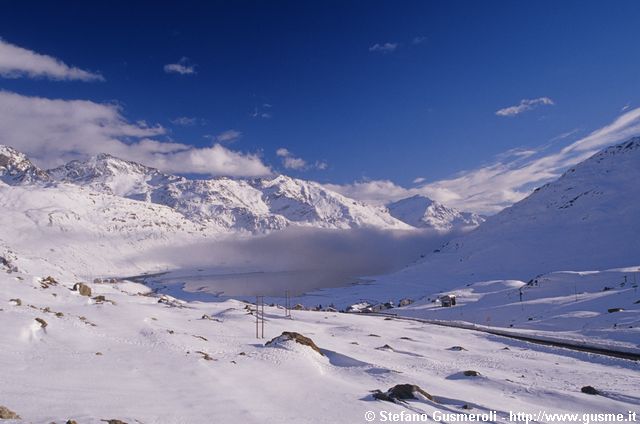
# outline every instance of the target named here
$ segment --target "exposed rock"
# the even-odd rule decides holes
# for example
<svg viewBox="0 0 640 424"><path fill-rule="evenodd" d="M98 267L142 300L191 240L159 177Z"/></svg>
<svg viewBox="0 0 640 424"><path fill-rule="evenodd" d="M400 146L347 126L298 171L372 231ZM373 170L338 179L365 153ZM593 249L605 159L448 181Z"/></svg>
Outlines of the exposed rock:
<svg viewBox="0 0 640 424"><path fill-rule="evenodd" d="M78 424L77 421L70 419L66 421L66 424Z"/></svg>
<svg viewBox="0 0 640 424"><path fill-rule="evenodd" d="M103 419L100 421L107 422L107 424L129 424L125 422L118 419Z"/></svg>
<svg viewBox="0 0 640 424"><path fill-rule="evenodd" d="M64 316L65 315L61 312L56 312L55 315L56 317L60 318Z"/></svg>
<svg viewBox="0 0 640 424"><path fill-rule="evenodd" d="M58 284L58 283L53 277L49 276L46 277L41 280L40 281L41 287L45 289L51 286L59 285Z"/></svg>
<svg viewBox="0 0 640 424"><path fill-rule="evenodd" d="M184 305L179 301L175 299L167 297L168 296L163 295L158 301L158 303L164 304L168 306L173 307L184 308Z"/></svg>
<svg viewBox="0 0 640 424"><path fill-rule="evenodd" d="M46 328L48 325L46 321L44 319L40 318L35 318L35 319L39 324L40 322L41 328Z"/></svg>
<svg viewBox="0 0 640 424"><path fill-rule="evenodd" d="M449 348L448 349L448 350L453 351L468 351L464 347L455 345L457 346L453 346Z"/></svg>
<svg viewBox="0 0 640 424"><path fill-rule="evenodd" d="M292 340L302 345L309 347L321 355L324 356L324 355L316 344L311 339L296 332L289 332L285 331L279 336L266 343L265 346L276 345L286 341Z"/></svg>
<svg viewBox="0 0 640 424"><path fill-rule="evenodd" d="M380 337L379 335L371 333L372 334L367 335L370 337Z"/></svg>
<svg viewBox="0 0 640 424"><path fill-rule="evenodd" d="M393 351L394 350L390 345L386 344L382 346L375 348L378 350L389 350Z"/></svg>
<svg viewBox="0 0 640 424"><path fill-rule="evenodd" d="M292 309L297 310L304 310L307 309L303 306L305 305L300 304L296 304Z"/></svg>
<svg viewBox="0 0 640 424"><path fill-rule="evenodd" d="M598 390L591 386L585 386L581 388L581 392L586 394L595 395L599 395L600 393Z"/></svg>
<svg viewBox="0 0 640 424"><path fill-rule="evenodd" d="M79 295L90 297L92 294L91 288L87 285L81 282L79 283L75 283L73 287L73 291L79 291Z"/></svg>
<svg viewBox="0 0 640 424"><path fill-rule="evenodd" d="M468 350L461 346L451 346L448 350L452 350L456 352L461 352L459 351Z"/></svg>
<svg viewBox="0 0 640 424"><path fill-rule="evenodd" d="M477 377L481 375L480 373L474 370L467 370L463 372L463 375L469 377Z"/></svg>
<svg viewBox="0 0 640 424"><path fill-rule="evenodd" d="M418 386L413 384L399 384L382 393L380 390L375 390L373 396L375 399L393 402L401 401L402 402L412 399L420 399L421 396L429 400L433 401L433 396L428 393Z"/></svg>
<svg viewBox="0 0 640 424"><path fill-rule="evenodd" d="M21 306L22 304L22 303L21 299L17 298L16 298L8 300L11 302L13 302L17 305L15 306Z"/></svg>
<svg viewBox="0 0 640 424"><path fill-rule="evenodd" d="M411 304L415 302L412 299L408 298L404 298L400 300L398 304L400 308L401 307L402 307L410 305Z"/></svg>
<svg viewBox="0 0 640 424"><path fill-rule="evenodd" d="M203 359L210 361L214 360L215 359L208 354L208 353L201 351L197 351L194 353L198 353L202 355Z"/></svg>
<svg viewBox="0 0 640 424"><path fill-rule="evenodd" d="M3 406L0 406L0 419L21 419L21 417L17 414L9 409Z"/></svg>
<svg viewBox="0 0 640 424"><path fill-rule="evenodd" d="M620 312L625 310L622 308L609 308L608 311L609 313Z"/></svg>
<svg viewBox="0 0 640 424"><path fill-rule="evenodd" d="M204 341L208 341L208 339L203 336L197 335L192 335L193 337L198 338Z"/></svg>

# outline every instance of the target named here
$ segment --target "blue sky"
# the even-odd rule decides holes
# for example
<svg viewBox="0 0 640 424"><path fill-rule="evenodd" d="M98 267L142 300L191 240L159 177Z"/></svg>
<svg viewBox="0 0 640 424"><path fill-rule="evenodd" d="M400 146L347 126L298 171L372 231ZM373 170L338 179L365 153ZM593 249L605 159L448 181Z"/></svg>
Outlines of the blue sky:
<svg viewBox="0 0 640 424"><path fill-rule="evenodd" d="M640 53L636 46L640 36L640 3L636 1L484 1L267 2L263 1L193 2L22 2L5 3L0 18L0 33L5 49L0 51L0 88L4 93L5 111L16 111L16 101L32 116L51 116L48 108L34 103L35 97L60 101L49 106L57 111L66 110L58 119L77 117L86 105L67 101L89 101L101 128L115 126L105 135L81 122L73 134L64 134L58 121L30 137L49 134L47 143L34 144L19 133L17 118L0 118L0 142L21 148L48 165L103 149L174 172L241 175L244 167L253 176L266 170L316 180L344 193L368 201L381 202L412 194L426 194L455 206L490 213L524 196L529 190L605 144L635 133L636 115L630 115L601 140L543 170L536 161L535 174L520 171L534 161L554 155L639 107ZM13 47L43 55L67 69L52 70L44 61L18 55ZM150 140L162 144L132 149L117 147L111 137L130 145ZM502 180L477 181L497 165ZM23 129L30 127L22 112L19 121Z"/></svg>

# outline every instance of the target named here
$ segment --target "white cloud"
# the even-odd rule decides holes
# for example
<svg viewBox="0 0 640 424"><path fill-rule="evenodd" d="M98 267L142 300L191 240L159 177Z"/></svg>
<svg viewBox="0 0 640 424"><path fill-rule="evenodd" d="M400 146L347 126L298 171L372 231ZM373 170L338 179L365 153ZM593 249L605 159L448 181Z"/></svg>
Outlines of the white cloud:
<svg viewBox="0 0 640 424"><path fill-rule="evenodd" d="M307 165L306 161L301 158L293 157L285 157L282 161L285 168L290 169L297 170L301 170L306 169Z"/></svg>
<svg viewBox="0 0 640 424"><path fill-rule="evenodd" d="M286 157L290 155L291 154L289 150L285 148L280 148L276 150L276 152L277 156L282 157Z"/></svg>
<svg viewBox="0 0 640 424"><path fill-rule="evenodd" d="M324 161L316 161L314 165L315 168L319 170L325 170L328 168L328 164Z"/></svg>
<svg viewBox="0 0 640 424"><path fill-rule="evenodd" d="M283 166L287 169L302 170L307 168L307 164L305 160L301 158L294 157L288 149L284 148L280 148L276 150L277 156L281 157L282 162Z"/></svg>
<svg viewBox="0 0 640 424"><path fill-rule="evenodd" d="M295 157L288 149L282 147L276 150L276 155L281 158L282 164L286 169L299 170L307 170L313 168L320 170L325 170L328 166L326 162L322 161L316 161L314 164L310 165L303 159L299 157Z"/></svg>
<svg viewBox="0 0 640 424"><path fill-rule="evenodd" d="M424 182L427 180L423 177L418 177L416 178L412 181L414 185L415 184L419 184Z"/></svg>
<svg viewBox="0 0 640 424"><path fill-rule="evenodd" d="M381 204L418 194L424 195L450 206L465 210L488 214L495 213L529 195L534 188L557 178L567 169L588 158L603 148L640 134L640 108L636 108L620 116L611 123L564 147L552 151L550 145L535 149L513 149L498 156L495 162L475 169L464 171L453 177L425 184L411 189L407 189L387 180L357 182L345 185L327 185L327 187L353 198L376 204Z"/></svg>
<svg viewBox="0 0 640 424"><path fill-rule="evenodd" d="M142 121L130 122L124 117L120 108L112 104L103 104L80 100L61 100L24 96L0 90L0 143L12 146L28 154L41 167L57 166L73 159L80 159L103 152L122 158L136 161L169 172L237 176L261 176L271 174L270 170L257 155L233 151L219 144L209 147L199 148L173 141L162 141L154 138L165 135L166 131L162 126L150 126Z"/></svg>
<svg viewBox="0 0 640 424"><path fill-rule="evenodd" d="M242 132L232 129L231 129L221 133L216 136L215 135L215 140L221 143L232 143L238 139L242 136Z"/></svg>
<svg viewBox="0 0 640 424"><path fill-rule="evenodd" d="M17 78L21 77L38 78L47 78L55 80L104 81L104 77L98 73L94 73L77 68L69 66L54 57L37 53L33 51L14 45L0 39L0 76L7 78Z"/></svg>
<svg viewBox="0 0 640 424"><path fill-rule="evenodd" d="M253 118L271 119L273 115L270 111L273 107L270 103L265 103L260 106L262 107L255 106L253 112L249 115Z"/></svg>
<svg viewBox="0 0 640 424"><path fill-rule="evenodd" d="M369 51L371 52L390 53L395 51L398 47L398 43L393 43L388 42L381 44L377 43L369 47Z"/></svg>
<svg viewBox="0 0 640 424"><path fill-rule="evenodd" d="M356 199L374 205L381 205L408 197L418 193L415 189L407 189L396 184L388 180L365 180L343 185L333 184L323 184L326 188L340 193L348 197Z"/></svg>
<svg viewBox="0 0 640 424"><path fill-rule="evenodd" d="M519 104L512 106L500 109L496 111L496 115L501 116L515 116L527 111L531 110L541 105L555 105L554 101L548 97L542 97L534 99L525 99L521 100Z"/></svg>
<svg viewBox="0 0 640 424"><path fill-rule="evenodd" d="M177 63L169 64L164 65L164 69L165 73L175 73L183 75L196 74L195 65L189 64L189 59L183 56Z"/></svg>
<svg viewBox="0 0 640 424"><path fill-rule="evenodd" d="M416 45L421 44L427 41L427 37L423 36L417 36L413 38L412 43L412 44Z"/></svg>
<svg viewBox="0 0 640 424"><path fill-rule="evenodd" d="M175 125L186 126L192 126L196 124L197 123L197 119L198 118L181 116L170 120L171 123Z"/></svg>

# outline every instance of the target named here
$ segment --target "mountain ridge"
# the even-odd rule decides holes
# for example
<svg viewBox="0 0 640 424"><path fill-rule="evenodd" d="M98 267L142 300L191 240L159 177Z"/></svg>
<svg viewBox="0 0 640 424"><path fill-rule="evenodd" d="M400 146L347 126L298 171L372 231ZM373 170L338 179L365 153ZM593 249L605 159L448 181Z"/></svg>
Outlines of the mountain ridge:
<svg viewBox="0 0 640 424"><path fill-rule="evenodd" d="M182 176L167 174L157 169L102 153L84 160L75 160L53 169L43 170L32 164L27 156L8 146L2 146L0 158L6 169L0 168L0 178L9 185L42 183L47 184L71 184L103 193L139 201L167 206L200 224L212 223L217 227L233 231L244 231L257 234L285 228L292 225L298 225L329 229L372 228L386 230L413 230L415 226L391 215L389 209L364 203L344 196L328 189L318 183L280 175L268 178L256 178L250 179L219 177L207 179L189 179ZM463 213L439 205L446 212L420 224L418 228L445 231L453 229L458 224L468 226L478 225L481 221L454 220L451 216L460 217Z"/></svg>

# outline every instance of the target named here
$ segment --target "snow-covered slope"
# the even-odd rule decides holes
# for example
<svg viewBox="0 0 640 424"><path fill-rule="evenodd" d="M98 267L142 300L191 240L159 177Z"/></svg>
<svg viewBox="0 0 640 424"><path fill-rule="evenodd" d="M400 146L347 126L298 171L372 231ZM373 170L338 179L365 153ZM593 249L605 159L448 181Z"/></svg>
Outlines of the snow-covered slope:
<svg viewBox="0 0 640 424"><path fill-rule="evenodd" d="M161 258L150 254L150 250L170 246L176 249L202 240L206 237L216 237L225 233L227 229L210 224L196 223L166 206L134 201L116 196L93 191L69 184L59 184L54 187L35 185L10 186L0 182L0 229L0 243L10 247L21 255L45 260L59 268L84 276L119 275L162 269L171 266L171 258Z"/></svg>
<svg viewBox="0 0 640 424"><path fill-rule="evenodd" d="M283 228L292 224L325 228L344 229L348 228L411 229L408 225L390 216L385 209L360 203L329 190L316 183L292 178L282 175L267 179L247 180L221 177L205 180L195 180L164 174L157 170L132 162L102 154L85 161L74 161L48 172L53 179L91 188L95 190L129 198L168 206L198 222L209 221L232 230L241 230L256 233Z"/></svg>
<svg viewBox="0 0 640 424"><path fill-rule="evenodd" d="M419 228L432 228L440 231L463 230L468 230L476 227L486 220L476 213L462 212L454 208L450 208L425 196L420 195L416 195L389 204L387 206L390 214L394 217L412 226Z"/></svg>
<svg viewBox="0 0 640 424"><path fill-rule="evenodd" d="M537 275L554 271L570 270L608 269L635 265L639 262L640 238L640 137L607 148L569 170L559 179L540 188L523 200L493 216L475 230L449 243L420 262L391 277L396 280L446 287L449 282L455 286L469 282L493 279L517 279L527 281Z"/></svg>
<svg viewBox="0 0 640 424"><path fill-rule="evenodd" d="M3 295L0 301L0 364L0 405L23 417L6 423L63 423L70 419L85 424L113 422L157 424L254 423L333 423L382 422L383 413L413 421L424 421L419 414L428 414L430 422L469 422L453 414L498 412L488 422L511 423L509 411L530 415L527 422L552 422L542 414L623 413L637 410L640 376L636 362L546 347L474 332L377 317L325 312L294 311L289 319L280 308L266 306L265 339L256 339L253 306L232 300L217 303L183 302L154 294L141 285L126 281L90 283L91 297L71 289L78 280L66 271L0 250L0 256L8 258L15 271L0 263L0 285ZM398 384L418 385L431 396L395 402L376 400L371 392L377 389L383 392ZM291 340L265 346L265 342L286 332L297 332L312 339L320 352ZM583 386L593 386L600 395L581 393ZM580 422L565 415L562 421ZM464 375L466 370L476 371L477 375Z"/></svg>

